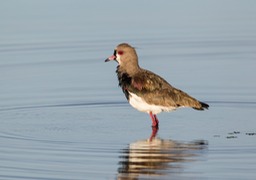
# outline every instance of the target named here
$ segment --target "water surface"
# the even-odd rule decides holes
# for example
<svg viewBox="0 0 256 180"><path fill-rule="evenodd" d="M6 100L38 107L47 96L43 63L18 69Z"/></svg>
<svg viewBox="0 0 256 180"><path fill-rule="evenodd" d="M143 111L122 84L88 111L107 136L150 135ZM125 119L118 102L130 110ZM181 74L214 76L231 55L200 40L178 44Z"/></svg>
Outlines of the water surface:
<svg viewBox="0 0 256 180"><path fill-rule="evenodd" d="M47 1L37 2L29 0L3 2L0 7L0 85L0 144L0 179L8 180L21 179L168 179L255 179L256 145L256 128L255 119L256 99L255 68L256 50L255 1L218 1L210 2L202 1L192 2L188 1L178 2L166 1L158 2L150 1L130 2L122 2L113 0L99 4L93 1ZM172 113L159 114L160 128L155 138L150 141L152 132L150 119L148 115L137 111L130 107L118 86L115 70L117 63L104 63L104 59L111 55L115 46L122 42L127 42L136 47L140 60L140 65L161 75L174 86L183 90L202 101L208 102L210 110L201 112L190 109L182 109Z"/></svg>

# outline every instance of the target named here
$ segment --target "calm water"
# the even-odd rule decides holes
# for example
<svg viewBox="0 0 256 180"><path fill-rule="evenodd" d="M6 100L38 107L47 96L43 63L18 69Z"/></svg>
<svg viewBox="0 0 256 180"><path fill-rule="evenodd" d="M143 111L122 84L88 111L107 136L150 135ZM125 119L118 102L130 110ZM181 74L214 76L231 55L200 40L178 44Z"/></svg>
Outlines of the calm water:
<svg viewBox="0 0 256 180"><path fill-rule="evenodd" d="M122 2L113 0L106 2L82 1L27 1L3 1L0 6L0 108L0 179L6 180L23 179L59 180L98 179L163 179L256 179L256 172L256 85L255 81L256 53L256 1L184 1L180 2L164 1L159 2L150 1ZM130 107L117 84L115 70L117 63L104 63L104 59L111 55L115 46L122 42L128 42L137 48L141 66L151 70L162 76L174 86L183 90L195 97L210 104L209 111L200 112L185 108L172 113L159 114L160 128L156 138L150 143L151 129L149 115L138 112Z"/></svg>

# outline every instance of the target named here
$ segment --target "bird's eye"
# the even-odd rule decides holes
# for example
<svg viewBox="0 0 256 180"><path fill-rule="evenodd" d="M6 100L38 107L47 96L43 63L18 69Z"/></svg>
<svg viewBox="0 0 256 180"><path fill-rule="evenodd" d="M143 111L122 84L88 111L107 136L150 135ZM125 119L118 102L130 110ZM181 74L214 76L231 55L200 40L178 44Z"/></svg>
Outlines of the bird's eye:
<svg viewBox="0 0 256 180"><path fill-rule="evenodd" d="M122 54L125 52L121 51L116 52L120 55L124 55Z"/></svg>

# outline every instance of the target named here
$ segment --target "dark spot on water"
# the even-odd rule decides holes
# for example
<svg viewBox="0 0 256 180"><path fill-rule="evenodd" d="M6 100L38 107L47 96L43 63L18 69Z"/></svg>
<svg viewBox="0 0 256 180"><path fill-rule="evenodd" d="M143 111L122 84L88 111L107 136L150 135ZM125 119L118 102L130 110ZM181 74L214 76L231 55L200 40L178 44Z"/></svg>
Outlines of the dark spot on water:
<svg viewBox="0 0 256 180"><path fill-rule="evenodd" d="M235 131L228 133L229 135L240 134L240 132L238 131Z"/></svg>
<svg viewBox="0 0 256 180"><path fill-rule="evenodd" d="M219 135L215 135L212 137L222 137Z"/></svg>
<svg viewBox="0 0 256 180"><path fill-rule="evenodd" d="M233 139L238 137L236 136L228 136L225 138L229 139Z"/></svg>
<svg viewBox="0 0 256 180"><path fill-rule="evenodd" d="M227 133L226 139L227 138L228 139L232 139L237 138L242 135L253 136L255 136L256 134L255 132L252 132L242 133L239 131L235 131ZM214 135L214 137L220 137L220 135Z"/></svg>
<svg viewBox="0 0 256 180"><path fill-rule="evenodd" d="M246 133L246 135L252 136L256 135L256 133Z"/></svg>

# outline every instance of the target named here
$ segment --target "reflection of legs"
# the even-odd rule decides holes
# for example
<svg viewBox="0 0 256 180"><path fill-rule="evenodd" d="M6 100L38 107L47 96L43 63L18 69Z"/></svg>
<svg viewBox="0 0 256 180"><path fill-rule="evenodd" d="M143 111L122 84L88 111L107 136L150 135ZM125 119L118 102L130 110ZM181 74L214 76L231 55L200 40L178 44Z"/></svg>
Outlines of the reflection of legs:
<svg viewBox="0 0 256 180"><path fill-rule="evenodd" d="M152 121L152 127L157 127L158 128L159 121L158 120L156 116L156 115L151 112L149 113Z"/></svg>
<svg viewBox="0 0 256 180"><path fill-rule="evenodd" d="M158 127L153 127L152 125L152 131L149 141L151 142L156 136L158 131Z"/></svg>

